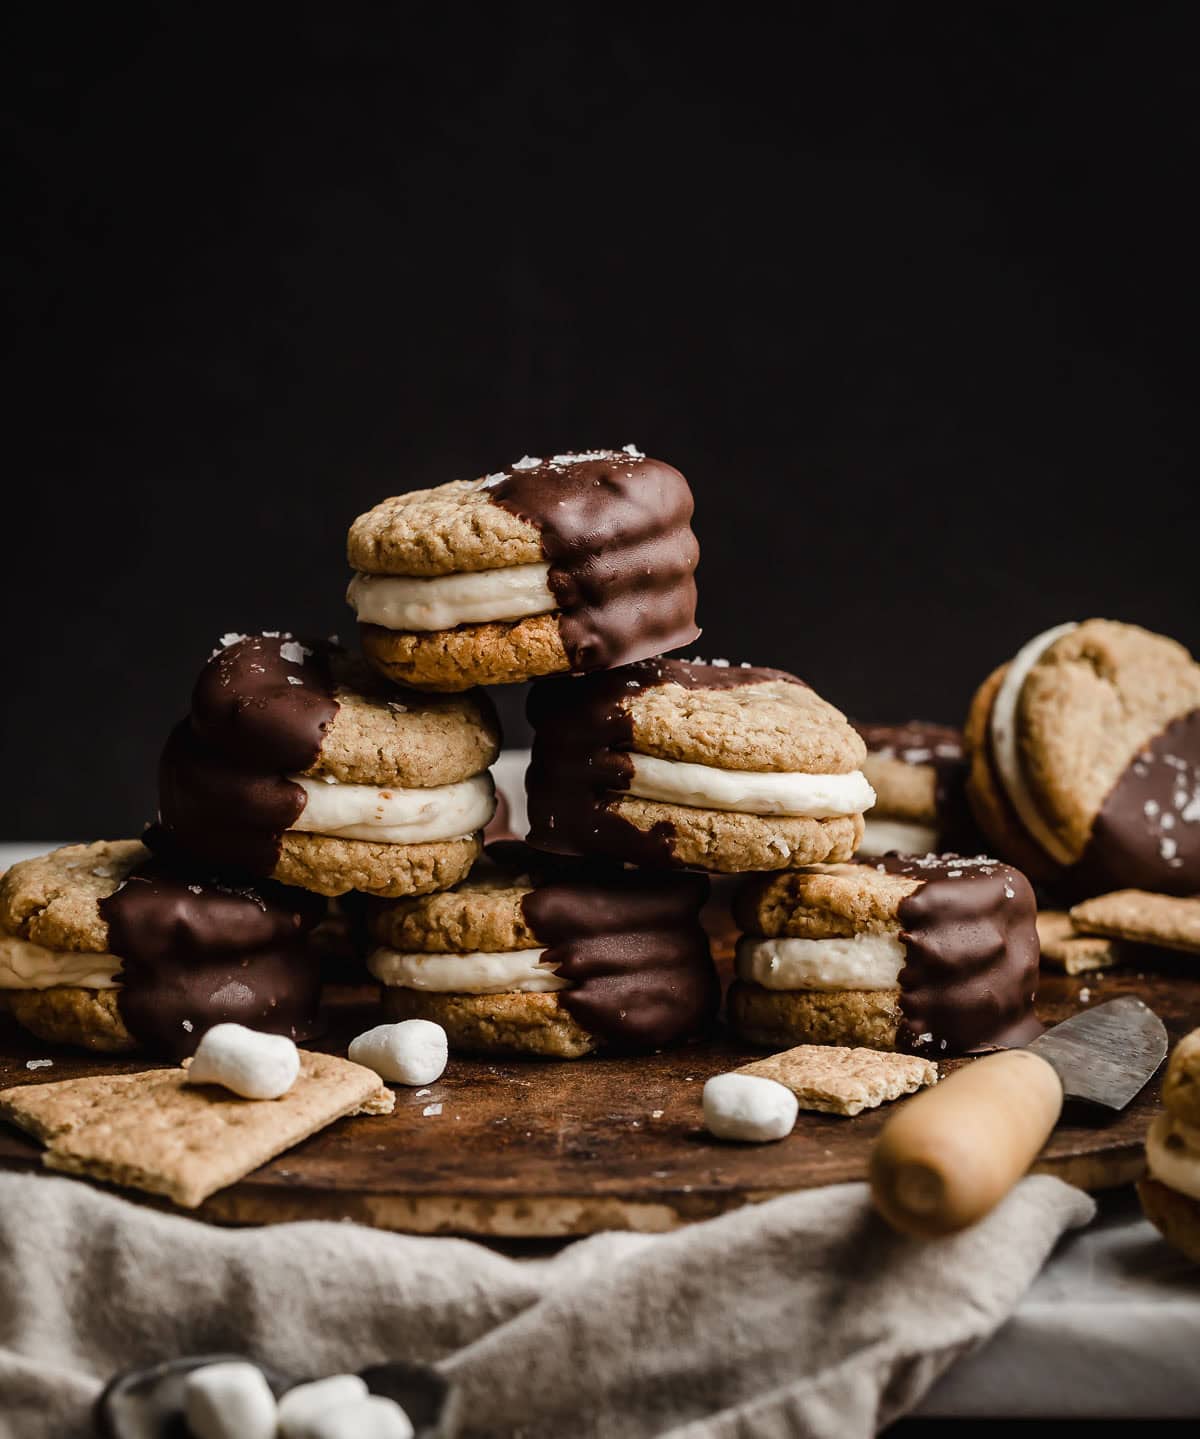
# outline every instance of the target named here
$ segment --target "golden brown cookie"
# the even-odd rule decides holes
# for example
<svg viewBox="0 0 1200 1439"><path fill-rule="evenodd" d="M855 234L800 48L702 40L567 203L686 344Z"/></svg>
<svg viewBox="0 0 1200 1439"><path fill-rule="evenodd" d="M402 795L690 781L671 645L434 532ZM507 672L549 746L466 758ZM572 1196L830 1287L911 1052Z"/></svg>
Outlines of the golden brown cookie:
<svg viewBox="0 0 1200 1439"><path fill-rule="evenodd" d="M851 1047L827 1045L802 1045L740 1067L735 1072L774 1080L794 1092L802 1109L852 1116L938 1082L937 1064L911 1055L879 1052L879 1047Z"/></svg>
<svg viewBox="0 0 1200 1439"><path fill-rule="evenodd" d="M531 843L550 852L604 856L652 867L690 866L716 872L775 870L849 858L862 835L862 814L874 797L861 769L866 746L840 713L796 678L782 671L658 658L565 685L553 680L538 683L530 695L528 713L536 733L527 781Z"/></svg>
<svg viewBox="0 0 1200 1439"><path fill-rule="evenodd" d="M1080 933L1200 954L1200 897L1182 898L1136 890L1125 890L1095 897L1073 907L1070 912L1071 923Z"/></svg>
<svg viewBox="0 0 1200 1439"><path fill-rule="evenodd" d="M709 890L701 876L622 871L619 867L550 859L515 841L489 847L494 860L480 864L470 878L449 891L376 907L370 924L378 945L367 960L370 971L385 988L385 1006L394 1017L430 1017L447 1028L451 1046L484 1053L529 1053L571 1058L601 1047L652 1050L697 1037L711 1027L719 1002L719 987L699 914Z"/></svg>
<svg viewBox="0 0 1200 1439"><path fill-rule="evenodd" d="M1098 936L1081 934L1075 927L1068 913L1062 911L1040 910L1037 917L1037 926L1043 966L1060 969L1070 976L1110 968L1122 960L1122 946L1114 940Z"/></svg>
<svg viewBox="0 0 1200 1439"><path fill-rule="evenodd" d="M154 857L136 840L74 845L15 865L0 880L0 993L18 1022L43 1039L104 1052L122 1052L136 1048L172 1059L191 1053L206 1029L227 1020L301 1040L318 1030L319 960L308 938L326 908L315 896L265 880L253 885Z"/></svg>
<svg viewBox="0 0 1200 1439"><path fill-rule="evenodd" d="M425 690L455 691L479 684L506 684L564 672L584 675L670 650L696 639L694 574L699 552L690 524L693 500L685 479L674 469L629 447L521 459L502 472L387 499L353 522L347 555L356 572L346 596L359 618L365 655L387 678Z"/></svg>
<svg viewBox="0 0 1200 1439"><path fill-rule="evenodd" d="M1145 1217L1159 1230L1170 1245L1195 1262L1200 1264L1200 1201L1179 1192L1151 1178L1145 1178L1137 1183L1137 1191Z"/></svg>
<svg viewBox="0 0 1200 1439"><path fill-rule="evenodd" d="M1058 626L1030 641L1010 663L992 676L975 699L965 733L972 765L967 788L980 825L998 850L1046 879L1070 871L1074 886L1090 892L1127 886L1180 895L1200 891L1200 667L1178 643L1135 626L1104 620Z"/></svg>
<svg viewBox="0 0 1200 1439"><path fill-rule="evenodd" d="M736 982L727 1001L731 1024L745 1039L777 1047L804 1043L858 1045L933 1055L958 1054L1027 1041L1041 1029L1032 1013L1038 962L1035 897L1023 874L987 857L890 855L878 861L824 866L749 879L734 900L734 915L745 932L736 945Z"/></svg>
<svg viewBox="0 0 1200 1439"><path fill-rule="evenodd" d="M867 819L859 856L875 856L894 851L903 853L956 852L970 854L980 850L979 836L970 815L965 793L966 763L962 733L950 727L913 720L903 725L855 724L868 747L863 769L876 794L876 802Z"/></svg>
<svg viewBox="0 0 1200 1439"><path fill-rule="evenodd" d="M488 768L499 751L499 730L490 703L480 694L432 696L388 689L363 666L332 645L276 634L228 637L203 670L194 692L189 716L171 734L160 767L159 837L200 862L268 877L331 897L356 890L388 897L446 887L464 877L479 852L480 834L495 810L494 788Z"/></svg>
<svg viewBox="0 0 1200 1439"><path fill-rule="evenodd" d="M1162 1091L1164 1112L1152 1122L1146 1141L1147 1177L1138 1187L1144 1212L1173 1246L1200 1262L1200 1028L1182 1039L1170 1055Z"/></svg>

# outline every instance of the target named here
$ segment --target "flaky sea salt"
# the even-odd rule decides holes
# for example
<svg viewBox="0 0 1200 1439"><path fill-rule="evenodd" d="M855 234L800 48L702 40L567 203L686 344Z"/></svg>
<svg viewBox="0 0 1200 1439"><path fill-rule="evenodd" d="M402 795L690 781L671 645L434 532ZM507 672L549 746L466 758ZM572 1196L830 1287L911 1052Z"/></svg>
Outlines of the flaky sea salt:
<svg viewBox="0 0 1200 1439"><path fill-rule="evenodd" d="M526 455L512 465L511 469L521 471L534 469L541 465L542 461L539 457Z"/></svg>
<svg viewBox="0 0 1200 1439"><path fill-rule="evenodd" d="M441 1115L443 1111L443 1105L440 1103L436 1103L425 1106L422 1111L423 1117L435 1117Z"/></svg>
<svg viewBox="0 0 1200 1439"><path fill-rule="evenodd" d="M305 658L311 655L312 651L298 642L293 640L281 644L279 652L282 659L290 663L301 664Z"/></svg>
<svg viewBox="0 0 1200 1439"><path fill-rule="evenodd" d="M34 1059L26 1061L26 1068L30 1070L36 1070L53 1066L54 1061L51 1059Z"/></svg>

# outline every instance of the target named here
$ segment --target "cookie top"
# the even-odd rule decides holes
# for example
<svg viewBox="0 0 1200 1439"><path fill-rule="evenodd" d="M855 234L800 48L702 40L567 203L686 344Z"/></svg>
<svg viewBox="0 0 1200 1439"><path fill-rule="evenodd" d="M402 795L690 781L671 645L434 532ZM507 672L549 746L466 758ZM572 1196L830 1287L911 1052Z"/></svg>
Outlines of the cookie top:
<svg viewBox="0 0 1200 1439"><path fill-rule="evenodd" d="M1060 867L1077 865L1100 887L1128 886L1182 894L1200 891L1200 667L1177 642L1132 625L1096 618L1077 625L1062 625L1028 643L1001 677L990 710L990 756L1009 801L1034 840Z"/></svg>
<svg viewBox="0 0 1200 1439"><path fill-rule="evenodd" d="M471 482L458 482L387 499L352 524L347 558L360 575L433 579L541 564L549 565L542 590L546 609L555 613L568 667L574 674L608 668L688 644L700 633L695 624L697 543L690 525L694 499L680 472L628 446L623 450L601 450L521 459L511 467ZM414 627L414 621L389 622L384 600L367 601L371 583L356 581L351 596L362 619L404 631ZM512 612L468 606L460 611L474 621L515 619L538 612L527 599ZM444 619L430 626L437 631L451 626ZM374 619L376 602L384 606L382 619ZM404 614L412 614L410 590ZM454 600L462 606L466 590Z"/></svg>
<svg viewBox="0 0 1200 1439"><path fill-rule="evenodd" d="M719 999L719 986L699 914L710 888L703 876L626 871L617 866L558 859L538 853L517 840L490 845L488 859L451 891L377 906L372 921L373 934L382 945L406 954L490 954L542 948L541 964L568 984L557 992L558 999L583 1028L617 1046L654 1049L700 1033L713 1021Z"/></svg>
<svg viewBox="0 0 1200 1439"><path fill-rule="evenodd" d="M819 940L873 933L898 933L905 946L905 962L899 976L901 1020L896 1043L915 1052L962 1053L1028 1042L1041 1030L1032 1012L1039 958L1034 893L1021 872L987 857L889 855L878 861L817 867L748 881L735 900L735 915L744 930L753 935Z"/></svg>
<svg viewBox="0 0 1200 1439"><path fill-rule="evenodd" d="M1170 1055L1162 1089L1163 1104L1169 1114L1188 1125L1200 1127L1200 1028L1192 1031L1177 1044Z"/></svg>
<svg viewBox="0 0 1200 1439"><path fill-rule="evenodd" d="M362 665L330 642L297 639L286 633L228 637L204 667L193 692L190 714L171 734L160 762L160 824L174 843L207 862L232 864L255 874L271 875L279 859L281 835L295 825L311 800L297 778L319 779L331 784L425 789L458 783L483 772L499 752L499 729L490 703L481 692L438 697L387 689Z"/></svg>
<svg viewBox="0 0 1200 1439"><path fill-rule="evenodd" d="M235 1018L240 996L254 1009L279 1017L306 1012L315 993L317 963L307 938L325 911L323 900L267 881L250 886L215 878L181 860L154 856L138 841L99 842L67 847L13 866L0 880L0 924L7 935L53 950L114 955L121 960L118 1006L127 1029L148 1051L175 1057L191 1053L203 1032L218 1019Z"/></svg>
<svg viewBox="0 0 1200 1439"><path fill-rule="evenodd" d="M615 800L631 791L654 802L689 784L721 786L731 797L716 807L755 814L796 812L738 801L742 790L770 790L776 776L858 776L866 745L841 714L796 677L779 670L659 658L574 682L542 681L530 692L527 711L535 736L526 783L530 807L530 841L539 848L561 853L607 853L639 863L670 864L674 861L661 833L637 829L616 812ZM642 758L669 766L698 766L704 770L657 770L659 790L644 786ZM698 795L676 803L705 807Z"/></svg>

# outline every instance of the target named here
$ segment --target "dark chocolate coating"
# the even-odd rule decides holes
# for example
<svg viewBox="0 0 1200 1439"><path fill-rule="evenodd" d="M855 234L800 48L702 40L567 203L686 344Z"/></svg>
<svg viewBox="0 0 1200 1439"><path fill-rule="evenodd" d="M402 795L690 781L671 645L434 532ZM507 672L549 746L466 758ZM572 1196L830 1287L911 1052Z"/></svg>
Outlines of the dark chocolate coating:
<svg viewBox="0 0 1200 1439"><path fill-rule="evenodd" d="M1040 954L1036 925L1036 901L1030 883L1020 871L988 857L964 858L952 855L908 856L891 854L875 863L883 871L923 881L920 888L902 901L898 911L907 958L899 977L901 1018L896 1047L935 1058L1027 1044L1043 1030L1033 1011Z"/></svg>
<svg viewBox="0 0 1200 1439"><path fill-rule="evenodd" d="M317 759L326 728L338 711L332 665L336 649L325 642L298 641L287 635L245 637L217 652L205 666L194 689L190 713L170 735L159 765L159 823L177 847L204 862L240 868L254 875L270 875L278 864L281 838L304 810L305 792L285 776L307 769Z"/></svg>
<svg viewBox="0 0 1200 1439"><path fill-rule="evenodd" d="M208 877L169 859L154 856L132 871L120 888L100 903L100 914L109 927L108 948L123 961L117 1006L128 1031L148 1053L177 1060L193 1053L204 1031L226 1020L300 1040L318 1033L319 959L309 943L309 933L325 912L324 898L268 882L245 883Z"/></svg>
<svg viewBox="0 0 1200 1439"><path fill-rule="evenodd" d="M968 852L979 844L980 839L966 796L965 782L970 766L965 754L962 732L955 728L924 721L913 720L899 725L856 722L854 726L866 743L870 752L910 764L928 766L935 771L935 801L940 845L947 850Z"/></svg>
<svg viewBox="0 0 1200 1439"><path fill-rule="evenodd" d="M1084 886L1091 894L1119 888L1135 888L1183 896L1200 894L1200 713L1198 709L1175 721L1137 756L1107 797L1094 822L1089 842L1078 868Z"/></svg>
<svg viewBox="0 0 1200 1439"><path fill-rule="evenodd" d="M659 657L577 680L549 679L535 682L527 701L527 714L534 731L531 759L525 778L529 809L529 844L559 854L607 856L654 868L679 867L671 852L672 826L661 823L644 832L613 812L607 801L628 788L633 771L629 753L633 744L633 721L620 702L633 693L671 682L692 690L721 690L778 679L801 684L797 678L778 670L733 666L717 666Z"/></svg>
<svg viewBox="0 0 1200 1439"><path fill-rule="evenodd" d="M621 452L597 452L598 458L562 455L525 469L514 468L489 486L491 501L537 527L550 568L549 583L558 605L558 626L572 674L581 674L625 664L685 645L697 639L695 571L700 551L690 524L694 502L685 478L664 462Z"/></svg>

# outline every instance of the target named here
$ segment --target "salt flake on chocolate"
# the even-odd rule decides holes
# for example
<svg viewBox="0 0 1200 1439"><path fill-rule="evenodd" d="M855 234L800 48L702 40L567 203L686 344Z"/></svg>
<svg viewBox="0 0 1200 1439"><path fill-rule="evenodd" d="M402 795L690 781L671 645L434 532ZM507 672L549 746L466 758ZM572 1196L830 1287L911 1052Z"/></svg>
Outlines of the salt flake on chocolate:
<svg viewBox="0 0 1200 1439"><path fill-rule="evenodd" d="M296 641L292 640L281 644L279 652L282 659L293 664L302 664L305 658L310 657L313 651Z"/></svg>

